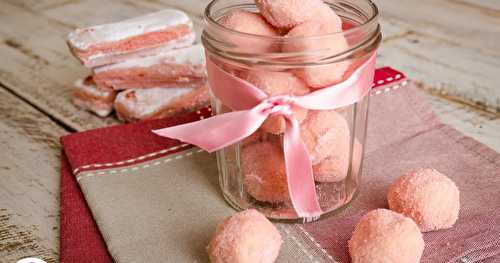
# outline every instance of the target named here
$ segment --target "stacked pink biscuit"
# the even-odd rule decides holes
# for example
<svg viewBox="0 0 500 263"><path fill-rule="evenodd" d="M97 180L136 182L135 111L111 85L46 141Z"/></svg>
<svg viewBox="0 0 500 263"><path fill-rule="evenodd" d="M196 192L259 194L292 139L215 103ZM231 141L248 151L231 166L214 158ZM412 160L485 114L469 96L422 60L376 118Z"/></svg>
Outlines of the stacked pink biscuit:
<svg viewBox="0 0 500 263"><path fill-rule="evenodd" d="M186 14L180 11L168 9L127 20L115 23L95 26L75 30L68 35L68 45L74 56L80 60L82 64L92 70L93 75L88 77L87 81L80 80L76 82L73 101L78 106L88 110L102 117L109 115L115 109L118 117L124 121L133 121L171 116L182 112L191 110L208 105L208 89L206 84L204 51L201 45L194 44L195 38L192 22Z"/></svg>
<svg viewBox="0 0 500 263"><path fill-rule="evenodd" d="M226 41L247 53L296 53L322 50L328 55L335 55L348 49L347 40L341 35L328 37L321 40L309 40L305 38L342 32L342 20L327 4L320 0L255 0L259 13L242 10L235 10L220 18L219 24L229 29L249 34L271 37L282 37L282 43L275 44L260 38L239 38L233 34ZM297 107L292 108L294 117L301 123L301 134L310 154L315 180L319 183L339 182L345 179L349 170L351 151L353 160L361 160L362 145L351 136L350 125L341 111L310 111ZM285 119L281 116L276 115L268 118L260 129L253 135L241 143L241 164L246 190L254 199L264 202L277 203L289 201L282 146L279 139L285 130ZM350 64L346 62L338 62L325 65L292 69L281 69L273 71L266 68L261 69L239 70L233 73L256 86L270 96L286 95L301 96L318 89L329 87L343 81ZM350 149L354 141L357 150ZM310 58L304 55L304 62ZM222 65L224 69L232 66ZM352 168L359 168L359 164Z"/></svg>

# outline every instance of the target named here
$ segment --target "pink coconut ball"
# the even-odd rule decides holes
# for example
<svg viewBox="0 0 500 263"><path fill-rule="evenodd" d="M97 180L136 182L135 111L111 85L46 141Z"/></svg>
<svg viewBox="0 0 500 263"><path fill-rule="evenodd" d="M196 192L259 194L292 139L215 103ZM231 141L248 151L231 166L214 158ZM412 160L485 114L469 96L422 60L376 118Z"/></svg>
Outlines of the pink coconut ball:
<svg viewBox="0 0 500 263"><path fill-rule="evenodd" d="M332 17L331 13L335 14L331 8L321 0L256 0L255 2L261 13L269 23L278 28L285 29L290 29L307 21L315 20L324 20ZM341 24L340 17L337 22L337 23Z"/></svg>
<svg viewBox="0 0 500 263"><path fill-rule="evenodd" d="M349 142L342 142L340 147L348 147L343 150L334 150L329 156L324 159L318 164L313 166L313 170L315 181L320 182L339 182L343 180L347 177L349 168ZM362 144L355 138L352 156L352 169L356 169L355 173L360 167L362 156Z"/></svg>
<svg viewBox="0 0 500 263"><path fill-rule="evenodd" d="M274 142L264 141L266 142L255 143L242 148L240 154L241 164L241 168L244 178L244 184L247 192L256 199L260 201L270 202L274 203L288 201L289 196L283 151L278 141Z"/></svg>
<svg viewBox="0 0 500 263"><path fill-rule="evenodd" d="M449 228L453 226L458 218L460 207L459 189L451 179L434 169L420 169L405 174L394 181L389 189L387 197L390 209L403 214L413 219L419 226L422 232L426 232L436 230Z"/></svg>
<svg viewBox="0 0 500 263"><path fill-rule="evenodd" d="M341 159L345 158L345 154L349 155L350 143L350 132L349 125L344 117L336 111L309 111L308 116L301 125L301 133L302 139L307 147L310 155L312 164L317 165L323 160L330 156L335 155L335 158Z"/></svg>
<svg viewBox="0 0 500 263"><path fill-rule="evenodd" d="M220 25L230 29L244 33L263 36L279 36L279 32L270 25L260 14L240 9L232 11L218 21ZM229 40L231 42L238 45L241 49L253 52L266 52L273 51L274 49L271 41L264 39L259 39L252 37L232 35Z"/></svg>
<svg viewBox="0 0 500 263"><path fill-rule="evenodd" d="M278 256L282 242L282 237L277 229L264 215L253 209L249 209L235 214L219 223L214 236L207 247L210 263L271 263L275 261Z"/></svg>
<svg viewBox="0 0 500 263"><path fill-rule="evenodd" d="M343 35L340 34L336 35L330 35L319 38L293 38L283 43L282 48L282 52L304 52L309 51L312 53L316 52L319 57L335 56L349 49L348 43ZM322 65L309 66L302 68L290 70L296 75L305 81L310 88L315 89L323 88L341 82L351 63L348 60ZM294 27L285 37L309 37L325 35L330 33L329 25L322 23L318 23L314 21L310 21ZM312 60L306 56L303 60Z"/></svg>
<svg viewBox="0 0 500 263"><path fill-rule="evenodd" d="M246 80L262 90L269 96L286 95L300 96L309 93L309 89L303 81L292 74L288 72L282 72L264 71L260 70L258 71L249 71L246 77ZM282 134L285 130L285 119L281 116L270 116L264 123L262 126L262 130L275 134ZM298 107L292 107L293 114L300 124L306 117L308 110Z"/></svg>
<svg viewBox="0 0 500 263"><path fill-rule="evenodd" d="M385 209L376 209L364 215L357 224L351 238L348 242L349 253L351 258L352 263L385 263L389 262L406 263L419 263L425 246L420 230L413 220L395 212Z"/></svg>

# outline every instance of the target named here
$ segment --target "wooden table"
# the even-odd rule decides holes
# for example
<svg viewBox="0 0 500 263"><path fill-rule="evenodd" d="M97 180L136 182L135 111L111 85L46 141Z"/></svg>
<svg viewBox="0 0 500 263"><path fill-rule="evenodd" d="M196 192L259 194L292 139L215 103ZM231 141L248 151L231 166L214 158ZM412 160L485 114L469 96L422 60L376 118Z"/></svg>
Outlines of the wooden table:
<svg viewBox="0 0 500 263"><path fill-rule="evenodd" d="M58 261L59 171L59 157L61 148L57 139L64 134L118 123L114 118L101 119L74 107L69 100L73 81L88 72L70 56L64 40L67 33L78 27L123 19L163 8L177 8L191 14L198 30L202 27L201 13L208 0L109 0L2 0L0 4L0 158L2 162L0 166L0 262L14 262L20 258L34 256L53 262ZM402 70L415 80L442 120L452 125L462 132L500 151L500 23L500 2L495 0L434 0L376 0L382 12L381 21L385 39L380 52L379 65L390 65Z"/></svg>

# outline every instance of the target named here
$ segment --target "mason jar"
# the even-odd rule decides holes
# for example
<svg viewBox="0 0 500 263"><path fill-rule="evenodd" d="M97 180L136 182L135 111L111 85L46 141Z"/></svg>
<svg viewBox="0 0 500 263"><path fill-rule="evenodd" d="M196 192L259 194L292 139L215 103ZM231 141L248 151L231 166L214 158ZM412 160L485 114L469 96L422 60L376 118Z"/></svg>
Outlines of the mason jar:
<svg viewBox="0 0 500 263"><path fill-rule="evenodd" d="M288 119L278 114L271 114L252 135L217 152L220 188L227 202L237 210L255 208L271 219L297 222L312 221L332 214L349 204L358 193L366 134L369 97L366 93L354 103L331 110L314 110L291 106L290 113L299 122L301 138L309 155L314 179L313 186L322 213L313 217L305 217L297 213L290 195L283 145ZM378 22L378 8L369 0L337 0L325 1L342 19L342 32L306 37L273 37L247 34L223 27L219 22L221 18L236 9L259 12L252 0L214 0L207 6L204 16L206 24L202 37L208 63L212 63L226 74L249 83L262 90L268 95L279 95L302 96L325 87L313 84L316 77L324 76L330 79L329 88L349 80L357 70L373 58L382 39ZM238 111L212 94L212 108L215 115ZM305 45L309 48L302 50L292 48ZM222 85L215 80L211 80L212 85ZM367 74L373 74L373 66ZM209 79L214 77L209 73Z"/></svg>

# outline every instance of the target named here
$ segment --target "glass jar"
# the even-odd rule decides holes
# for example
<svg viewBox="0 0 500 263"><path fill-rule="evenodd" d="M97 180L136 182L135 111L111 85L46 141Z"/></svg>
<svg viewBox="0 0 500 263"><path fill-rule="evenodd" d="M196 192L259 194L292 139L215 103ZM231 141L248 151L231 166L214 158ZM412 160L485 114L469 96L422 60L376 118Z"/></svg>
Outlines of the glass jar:
<svg viewBox="0 0 500 263"><path fill-rule="evenodd" d="M321 111L307 110L296 107L291 108L294 116L300 123L301 136L310 155L315 181L315 190L322 212L321 216L313 218L302 218L295 211L289 195L283 155L283 134L285 127L285 119L281 116L271 115L255 133L238 143L229 146L217 152L217 158L220 176L219 182L224 196L231 206L238 210L253 208L258 210L271 219L298 222L315 220L331 214L346 206L358 194L366 133L369 96L365 96L356 103L333 110ZM312 87L304 83L315 83L306 77L313 78L319 74L337 75L337 79L329 82L328 86L344 81L350 77L356 69L367 62L375 53L381 41L377 7L369 0L337 0L325 1L342 19L343 32L309 37L272 37L247 34L226 28L219 24L218 20L232 10L239 9L258 12L254 2L250 0L213 0L205 10L206 27L202 37L207 59L229 74L249 82L269 95L304 95L321 87ZM216 115L234 111L212 95L212 109ZM309 47L304 50L283 47L305 46ZM336 45L340 40L345 40L344 45ZM282 86L290 87L283 91Z"/></svg>

